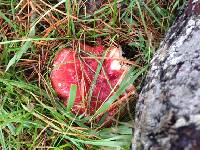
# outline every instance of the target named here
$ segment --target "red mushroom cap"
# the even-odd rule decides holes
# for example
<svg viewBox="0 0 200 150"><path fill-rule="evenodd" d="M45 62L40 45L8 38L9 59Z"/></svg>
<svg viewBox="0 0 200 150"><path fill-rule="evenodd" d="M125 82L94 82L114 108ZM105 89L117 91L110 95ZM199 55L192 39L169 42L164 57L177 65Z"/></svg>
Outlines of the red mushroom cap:
<svg viewBox="0 0 200 150"><path fill-rule="evenodd" d="M78 54L70 48L65 48L60 51L56 56L53 63L53 69L50 76L51 82L53 87L57 93L59 97L60 97L64 100L64 104L67 105L71 85L73 84L77 85L77 90L76 97L72 111L74 113L90 115L94 114L97 109L112 95L113 88L117 88L120 81L122 77L127 70L122 67L120 63L121 54L121 50L115 47L110 49L104 61L100 72L97 78L96 83L92 92L92 96L90 102L88 99L89 90L93 82L99 63L98 61L100 61L99 57L101 57L104 50L103 46L92 47L87 45L81 45L81 47L84 51L89 52L96 54L98 58L92 58L79 53L81 59L79 59ZM108 111L109 116L114 116L117 110L118 109L114 108Z"/></svg>

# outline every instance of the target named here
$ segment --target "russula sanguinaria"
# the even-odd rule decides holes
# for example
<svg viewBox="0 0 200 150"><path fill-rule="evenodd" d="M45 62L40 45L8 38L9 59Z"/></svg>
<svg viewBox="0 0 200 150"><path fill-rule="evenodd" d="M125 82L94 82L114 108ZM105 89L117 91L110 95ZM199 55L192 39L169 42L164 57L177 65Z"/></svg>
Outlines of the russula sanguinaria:
<svg viewBox="0 0 200 150"><path fill-rule="evenodd" d="M85 116L94 114L97 109L99 109L102 104L110 98L117 89L123 78L127 72L129 68L127 65L123 65L121 61L122 59L122 52L120 48L114 47L108 48L99 73L92 91L92 96L91 94L89 98L89 92L94 80L95 76L99 63L102 60L102 56L106 49L102 45L94 47L86 45L81 44L79 48L83 51L79 53L71 48L65 48L58 52L53 62L53 68L50 77L52 85L59 97L63 100L66 106L69 98L70 90L71 85L73 84L77 86L76 96L72 110L73 113L84 114ZM117 111L117 107L113 107L112 109L108 110L108 116L113 117ZM86 54L90 53L91 55Z"/></svg>

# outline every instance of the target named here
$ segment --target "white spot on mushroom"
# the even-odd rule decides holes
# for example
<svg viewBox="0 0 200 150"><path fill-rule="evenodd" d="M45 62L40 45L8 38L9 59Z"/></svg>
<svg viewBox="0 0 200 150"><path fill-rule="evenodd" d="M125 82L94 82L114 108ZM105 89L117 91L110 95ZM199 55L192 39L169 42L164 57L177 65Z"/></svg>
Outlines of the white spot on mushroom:
<svg viewBox="0 0 200 150"><path fill-rule="evenodd" d="M60 83L58 83L58 86L61 87L63 85Z"/></svg>
<svg viewBox="0 0 200 150"><path fill-rule="evenodd" d="M118 58L122 57L122 52L121 48L119 48L115 47L111 49L109 56L111 58Z"/></svg>
<svg viewBox="0 0 200 150"><path fill-rule="evenodd" d="M110 69L113 70L120 70L121 69L121 65L119 61L117 60L113 60L111 63Z"/></svg>

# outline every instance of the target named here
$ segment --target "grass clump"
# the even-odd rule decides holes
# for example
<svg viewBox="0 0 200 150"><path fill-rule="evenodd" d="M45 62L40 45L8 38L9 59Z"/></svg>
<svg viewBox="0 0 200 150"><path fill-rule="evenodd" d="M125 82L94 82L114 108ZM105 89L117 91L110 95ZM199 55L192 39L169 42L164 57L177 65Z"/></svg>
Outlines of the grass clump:
<svg viewBox="0 0 200 150"><path fill-rule="evenodd" d="M74 47L74 43L81 42L86 42L95 45L99 43L107 46L112 45L121 45L125 52L125 56L130 57L130 60L136 62L140 67L134 68L130 73L129 80L121 85L121 90L129 84L134 81L135 87L140 88L140 77L143 75L152 56L164 34L167 30L175 18L174 13L185 1L166 1L146 0L144 1L134 0L92 1L60 0L62 1L50 0L35 0L29 1L23 0L19 1L15 0L2 0L0 3L0 149L40 149L44 148L65 149L98 149L102 148L113 149L130 149L133 121L125 122L118 121L117 125L107 128L100 129L101 125L86 125L88 118L71 114L69 110L71 106L65 108L60 102L50 84L49 77L52 61L57 51L67 46ZM97 115L110 107L111 103L115 101L119 95L116 94L111 97L109 102L104 104L102 108L98 110Z"/></svg>

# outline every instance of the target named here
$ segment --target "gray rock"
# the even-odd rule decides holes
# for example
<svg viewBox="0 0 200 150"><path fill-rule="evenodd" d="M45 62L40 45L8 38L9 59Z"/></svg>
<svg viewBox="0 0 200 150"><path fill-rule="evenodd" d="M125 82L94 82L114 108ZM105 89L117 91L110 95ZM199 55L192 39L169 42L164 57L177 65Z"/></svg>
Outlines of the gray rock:
<svg viewBox="0 0 200 150"><path fill-rule="evenodd" d="M136 106L135 127L132 143L132 150L200 150L200 0L190 0L185 10L181 16L177 18L174 25L170 29L157 52L154 56L151 62L151 67L145 82L146 83L141 92Z"/></svg>

